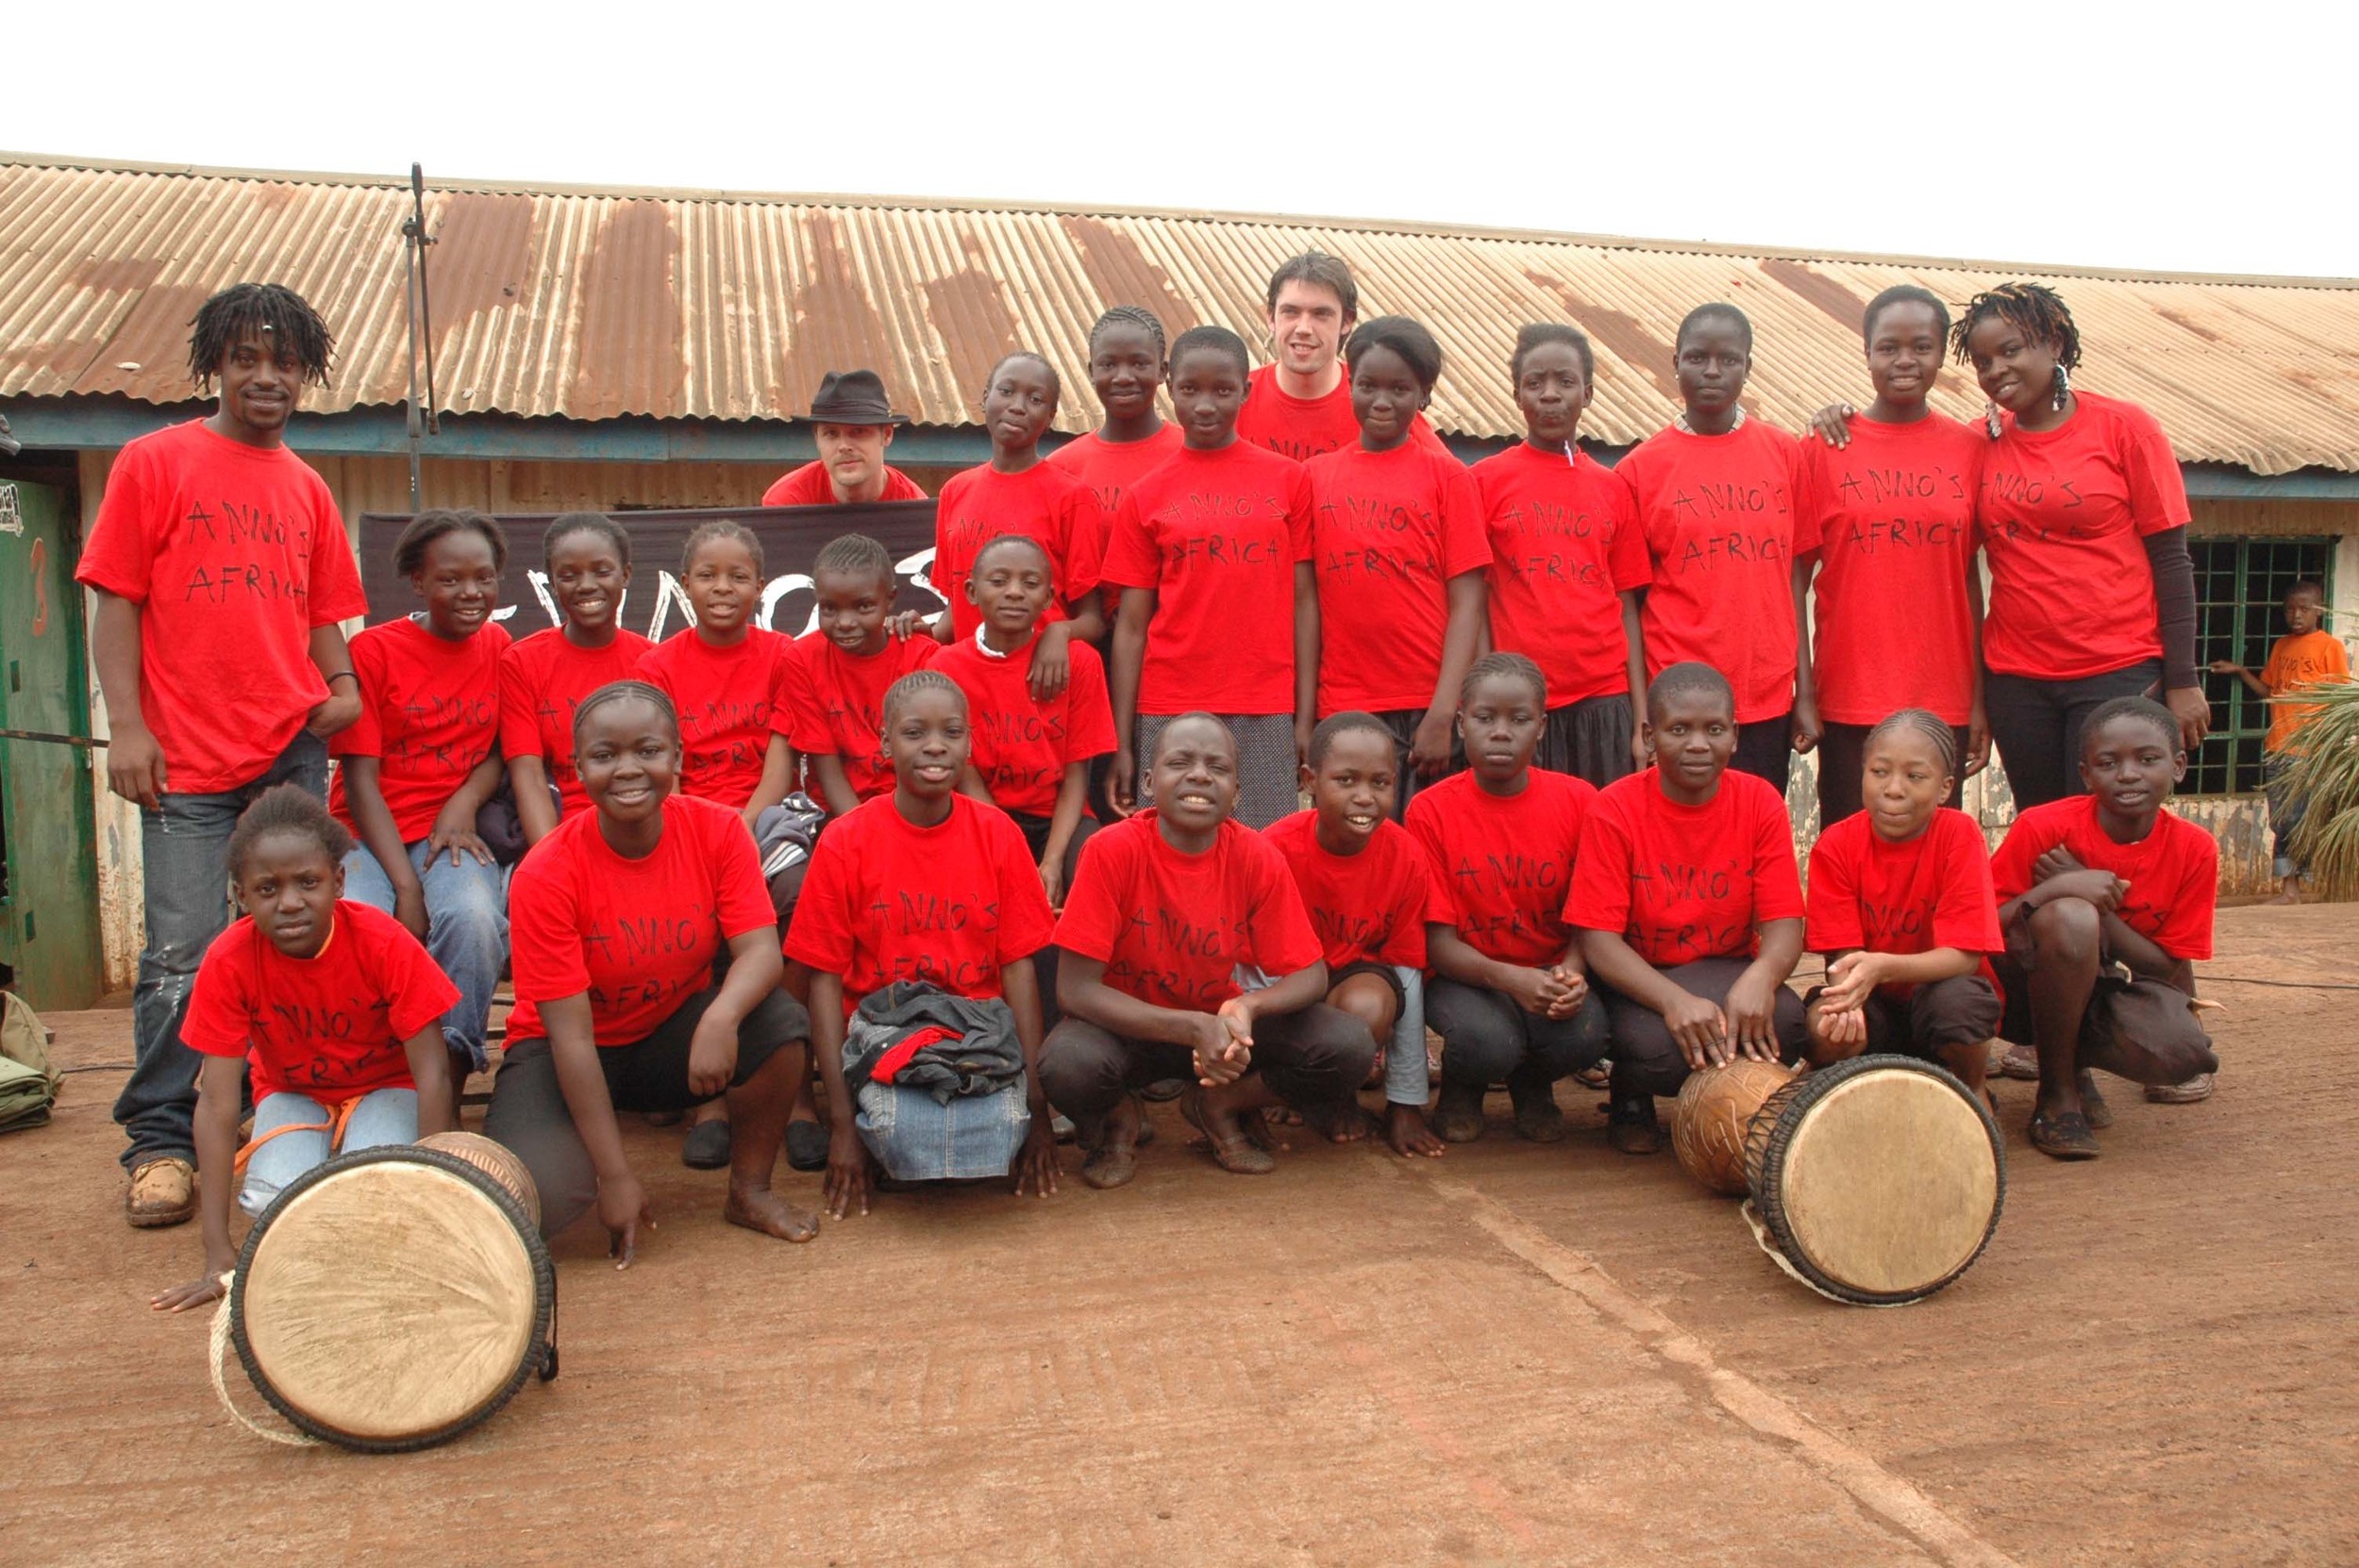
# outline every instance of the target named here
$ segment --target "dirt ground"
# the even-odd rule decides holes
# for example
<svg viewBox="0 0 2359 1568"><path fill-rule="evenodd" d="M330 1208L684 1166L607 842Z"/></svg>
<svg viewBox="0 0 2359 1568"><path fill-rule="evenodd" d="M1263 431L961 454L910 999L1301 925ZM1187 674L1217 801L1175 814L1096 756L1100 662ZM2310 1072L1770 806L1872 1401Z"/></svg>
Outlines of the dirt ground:
<svg viewBox="0 0 2359 1568"><path fill-rule="evenodd" d="M795 1248L722 1224L719 1176L681 1169L674 1132L629 1130L661 1225L627 1274L607 1267L588 1226L559 1243L563 1373L447 1447L393 1459L271 1446L246 1434L219 1408L205 1371L205 1320L150 1313L147 1297L200 1264L196 1229L126 1230L109 1104L130 1049L126 1011L53 1017L69 1087L50 1127L0 1139L0 1305L13 1331L0 1351L0 1562L146 1563L176 1556L437 1562L1017 1562L2343 1563L2359 1561L2358 1199L2343 1163L2359 1137L2354 993L2243 984L2226 977L2353 981L2359 909L2224 910L2208 988L2225 1064L2218 1095L2196 1108L2150 1107L2123 1085L2101 1160L2059 1166L2024 1144L2030 1085L1999 1085L2010 1152L2004 1222L1983 1259L1949 1292L1903 1310L1844 1309L1801 1290L1757 1252L1736 1212L1663 1158L1631 1161L1606 1149L1596 1095L1565 1089L1575 1134L1553 1149L1517 1143L1496 1102L1492 1137L1414 1167L1375 1148L1297 1150L1269 1179L1230 1178L1186 1149L1167 1108L1133 1187L1023 1202L991 1192L895 1197Z"/></svg>

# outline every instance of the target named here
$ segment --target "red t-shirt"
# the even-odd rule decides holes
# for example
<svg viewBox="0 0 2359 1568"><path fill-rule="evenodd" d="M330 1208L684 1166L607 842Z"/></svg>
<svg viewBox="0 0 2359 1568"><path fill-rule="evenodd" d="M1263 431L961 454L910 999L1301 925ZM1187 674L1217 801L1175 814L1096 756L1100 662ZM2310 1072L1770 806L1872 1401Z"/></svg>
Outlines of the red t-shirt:
<svg viewBox="0 0 2359 1568"><path fill-rule="evenodd" d="M1974 501L1986 438L1937 411L1914 424L1889 425L1860 417L1850 420L1851 443L1840 451L1815 438L1801 442L1799 514L1819 540L1813 646L1817 698L1824 720L1849 725L1874 725L1900 708L1923 707L1955 726L1969 722L1974 675L1974 628L1967 583L1974 569Z"/></svg>
<svg viewBox="0 0 2359 1568"><path fill-rule="evenodd" d="M763 507L837 506L831 475L826 464L815 459L787 473L769 486L760 501ZM928 499L926 492L900 471L888 465L884 469L885 482L878 502L900 502Z"/></svg>
<svg viewBox="0 0 2359 1568"><path fill-rule="evenodd" d="M258 449L215 434L197 419L139 438L123 447L106 482L95 522L75 568L75 579L142 607L140 681L142 715L160 745L173 794L224 792L251 782L268 769L329 693L308 652L311 630L367 612L357 564L334 499L319 475L285 446Z"/></svg>
<svg viewBox="0 0 2359 1568"><path fill-rule="evenodd" d="M1426 850L1430 875L1430 919L1454 925L1466 943L1496 961L1543 968L1562 960L1573 938L1564 911L1585 821L1594 809L1598 792L1584 779L1536 768L1529 770L1527 789L1515 796L1494 796L1481 789L1471 773L1457 774L1415 793L1406 811L1407 826Z"/></svg>
<svg viewBox="0 0 2359 1568"><path fill-rule="evenodd" d="M1909 842L1895 843L1877 834L1868 812L1855 813L1822 833L1811 850L1805 940L1809 949L1826 956L1849 949L1910 956L1943 947L1986 956L2004 950L1987 851L1979 825L1963 811L1940 807L1926 829ZM1907 1000L1915 987L1898 983L1879 988L1896 1000Z"/></svg>
<svg viewBox="0 0 2359 1568"><path fill-rule="evenodd" d="M1654 768L1617 780L1600 792L1584 826L1565 919L1582 928L1619 932L1640 956L1661 970L1714 957L1754 957L1759 950L1755 924L1805 915L1785 803L1771 785L1753 776L1728 771L1712 801L1693 807L1674 803L1664 792Z"/></svg>
<svg viewBox="0 0 2359 1568"><path fill-rule="evenodd" d="M496 750L499 735L498 672L511 639L503 626L487 622L475 635L454 642L432 633L420 621L406 617L366 628L352 639L348 648L362 699L361 712L349 726L329 738L328 750L338 758L369 757L379 759L378 787L404 844L429 837L438 814L471 772ZM358 835L359 827L349 809L343 771L340 768L331 783L329 801L334 814Z"/></svg>
<svg viewBox="0 0 2359 1568"><path fill-rule="evenodd" d="M1777 718L1793 709L1798 641L1792 588L1792 563L1819 543L1809 519L1794 510L1802 453L1795 437L1750 416L1738 429L1721 436L1700 436L1667 427L1631 451L1615 469L1631 487L1653 573L1641 618L1649 678L1670 664L1695 659L1721 670L1733 686L1739 725Z"/></svg>
<svg viewBox="0 0 2359 1568"><path fill-rule="evenodd" d="M2108 837L2100 824L2094 796L2080 795L2023 809L1990 861L1995 895L2002 903L2029 892L2039 880L2034 868L2039 856L2061 843L2083 867L2109 872L2130 884L2116 911L2123 922L2175 959L2206 959L2212 957L2214 916L2217 900L2218 848L2211 835L2166 809L2158 813L2153 830L2139 843L2119 843Z"/></svg>
<svg viewBox="0 0 2359 1568"><path fill-rule="evenodd" d="M637 633L617 627L612 642L598 648L578 647L567 640L563 626L539 631L513 644L501 659L499 676L500 744L507 759L527 756L542 759L549 781L559 786L561 818L589 808L575 764L572 721L580 700L613 681L640 678L639 662L654 644Z"/></svg>
<svg viewBox="0 0 2359 1568"><path fill-rule="evenodd" d="M1305 464L1313 499L1313 559L1319 589L1321 648L1316 711L1424 709L1432 701L1447 622L1447 579L1492 564L1479 494L1471 473L1454 458L1407 442L1383 453L1369 453L1354 443Z"/></svg>
<svg viewBox="0 0 2359 1568"><path fill-rule="evenodd" d="M1426 962L1425 921L1428 906L1430 871L1419 842L1397 823L1383 820L1359 854L1336 856L1317 843L1315 810L1302 810L1282 818L1263 830L1263 836L1278 848L1292 873L1331 975L1351 963L1371 962L1423 968Z"/></svg>
<svg viewBox="0 0 2359 1568"><path fill-rule="evenodd" d="M537 1005L587 993L594 1015L595 1043L601 1047L632 1044L646 1037L689 996L714 984L714 964L731 938L775 925L776 917L752 838L736 812L717 804L675 793L662 802L663 831L654 851L641 859L627 859L606 843L594 810L572 815L530 850L515 871L510 889L510 960L516 1001L507 1024L509 1041L546 1037Z"/></svg>
<svg viewBox="0 0 2359 1568"><path fill-rule="evenodd" d="M254 1100L280 1092L343 1097L387 1087L415 1087L403 1043L434 1023L460 999L460 993L414 937L392 916L365 904L338 900L326 946L308 960L282 954L247 917L235 920L206 950L191 990L181 1039L204 1055L247 1058Z"/></svg>
<svg viewBox="0 0 2359 1568"><path fill-rule="evenodd" d="M1487 575L1492 639L1498 649L1532 658L1545 675L1549 708L1628 692L1628 648L1619 593L1649 585L1652 571L1627 482L1584 453L1546 452L1522 442L1472 467L1494 562Z"/></svg>
<svg viewBox="0 0 2359 1568"><path fill-rule="evenodd" d="M784 946L785 956L844 979L844 1009L847 1018L865 995L895 981L924 982L958 995L980 999L1002 995L1000 970L1047 946L1053 932L1052 914L1024 836L1003 810L954 794L949 819L930 828L910 824L891 798L874 798L828 826L813 851Z"/></svg>
<svg viewBox="0 0 2359 1568"><path fill-rule="evenodd" d="M1033 643L1006 658L986 653L972 637L943 651L932 666L957 682L968 699L973 762L1001 810L1051 816L1067 765L1113 751L1114 735L1102 660L1095 648L1084 642L1067 642L1070 675L1065 691L1045 702L1033 700L1027 686Z"/></svg>
<svg viewBox="0 0 2359 1568"><path fill-rule="evenodd" d="M1104 572L1109 583L1155 591L1157 601L1143 657L1137 705L1140 714L1170 715L1199 709L1236 715L1293 714L1295 705L1295 566L1312 559L1311 491L1301 465L1239 440L1216 451L1186 449L1132 482L1119 508Z"/></svg>
<svg viewBox="0 0 2359 1568"><path fill-rule="evenodd" d="M783 714L791 744L806 757L835 755L842 760L850 787L862 801L893 788L894 771L882 741L884 695L902 676L930 665L945 649L928 634L893 640L878 653L864 658L846 654L822 632L811 632L795 641L786 685L790 696Z"/></svg>
<svg viewBox="0 0 2359 1568"><path fill-rule="evenodd" d="M2077 390L2074 415L2055 430L2028 433L2007 419L2000 439L1984 450L1977 522L1992 576L1983 651L1989 670L2047 680L2072 680L2116 671L2162 656L2156 598L2143 539L2190 523L2191 513L2177 460L2156 419L2133 404Z"/></svg>
<svg viewBox="0 0 2359 1568"><path fill-rule="evenodd" d="M1275 363L1250 372L1247 396L1239 412L1235 428L1238 438L1299 462L1359 443L1360 429L1350 398L1350 383L1347 370L1329 394L1313 399L1297 398L1280 389ZM1450 455L1421 412L1413 418L1410 443L1445 455Z"/></svg>
<svg viewBox="0 0 2359 1568"><path fill-rule="evenodd" d="M686 792L742 811L762 778L771 735L780 732L781 689L793 642L780 633L751 626L739 643L717 647L705 642L692 626L676 633L641 657L638 676L669 694L679 717L684 752L680 788Z"/></svg>
<svg viewBox="0 0 2359 1568"><path fill-rule="evenodd" d="M935 557L929 575L933 587L949 604L954 640L972 636L980 623L980 611L966 598L965 585L977 555L993 538L1018 533L1041 542L1053 566L1055 594L1046 620L1062 619L1065 606L1098 587L1105 528L1091 489L1067 470L1044 460L1016 475L1000 474L986 466L962 471L945 483L937 507Z"/></svg>
<svg viewBox="0 0 2359 1568"><path fill-rule="evenodd" d="M1223 824L1212 847L1200 855L1185 855L1163 841L1151 808L1102 830L1086 842L1054 939L1062 949L1104 961L1107 985L1151 1005L1181 1010L1212 1011L1241 992L1233 974L1239 963L1255 965L1276 979L1321 961L1322 948L1284 859L1267 841L1233 819Z"/></svg>

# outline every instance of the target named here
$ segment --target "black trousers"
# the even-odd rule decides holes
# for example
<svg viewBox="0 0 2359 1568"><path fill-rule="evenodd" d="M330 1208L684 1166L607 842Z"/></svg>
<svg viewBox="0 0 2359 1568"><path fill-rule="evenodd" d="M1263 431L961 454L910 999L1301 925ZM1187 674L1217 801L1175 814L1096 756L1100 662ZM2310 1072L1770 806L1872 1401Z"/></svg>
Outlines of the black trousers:
<svg viewBox="0 0 2359 1568"><path fill-rule="evenodd" d="M1736 748L1730 764L1732 769L1768 780L1782 796L1788 790L1793 758L1791 710L1771 717L1740 725Z"/></svg>
<svg viewBox="0 0 2359 1568"><path fill-rule="evenodd" d="M1931 1059L1943 1047L1979 1044L1999 1034L2002 1004L1990 982L1978 973L1916 986L1905 1003L1872 993L1862 1009L1867 1035L1865 1053L1895 1053ZM1815 987L1804 998L1806 1008L1823 993L1823 987Z"/></svg>
<svg viewBox="0 0 2359 1568"><path fill-rule="evenodd" d="M542 1235L555 1238L595 1204L597 1176L564 1097L550 1045L544 1038L509 1042L483 1125L485 1134L512 1150L530 1171L542 1204ZM680 1110L714 1096L697 1096L688 1086L688 1063L694 1029L720 991L717 986L694 993L639 1043L598 1049L597 1055L615 1110ZM745 1017L738 1029L739 1048L731 1087L743 1085L779 1050L809 1039L810 1024L807 1009L783 990L775 990Z"/></svg>
<svg viewBox="0 0 2359 1568"><path fill-rule="evenodd" d="M1616 1096L1638 1093L1665 1096L1677 1094L1692 1069L1661 1016L1648 1006L1601 986L1611 1033L1612 1092ZM1664 971L1665 977L1693 994L1724 1006L1728 993L1752 961L1742 958L1716 958L1698 960ZM1774 991L1773 1027L1783 1061L1800 1060L1807 1043L1807 1026L1802 999L1782 984Z"/></svg>
<svg viewBox="0 0 2359 1568"><path fill-rule="evenodd" d="M1990 672L1985 673L1984 702L1991 731L2018 810L2085 792L2079 774L2083 731L2089 715L2100 705L2118 696L2157 694L2162 677L2162 662L2155 659L2114 672L2069 681L2051 681Z"/></svg>
<svg viewBox="0 0 2359 1568"><path fill-rule="evenodd" d="M1067 1017L1044 1040L1038 1072L1050 1106L1074 1121L1085 1144L1094 1143L1104 1117L1128 1093L1163 1079L1194 1080L1193 1055L1186 1046L1128 1039L1082 1019ZM1376 1044L1364 1024L1335 1008L1315 1003L1298 1012L1255 1019L1251 1067L1279 1097L1297 1109L1338 1104L1353 1094L1373 1067Z"/></svg>

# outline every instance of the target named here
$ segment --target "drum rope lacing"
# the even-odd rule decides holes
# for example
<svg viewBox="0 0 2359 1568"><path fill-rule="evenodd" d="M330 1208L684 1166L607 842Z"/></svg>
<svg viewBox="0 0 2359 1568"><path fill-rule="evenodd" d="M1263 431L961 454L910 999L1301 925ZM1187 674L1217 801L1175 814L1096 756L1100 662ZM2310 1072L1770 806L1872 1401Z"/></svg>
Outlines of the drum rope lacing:
<svg viewBox="0 0 2359 1568"><path fill-rule="evenodd" d="M249 1417L232 1401L225 1377L226 1354L230 1341L231 1298L236 1279L234 1271L221 1276L222 1300L212 1319L209 1333L209 1358L212 1385L225 1409L250 1433L283 1445L299 1447L323 1446L321 1440L291 1428L283 1430L265 1427Z"/></svg>

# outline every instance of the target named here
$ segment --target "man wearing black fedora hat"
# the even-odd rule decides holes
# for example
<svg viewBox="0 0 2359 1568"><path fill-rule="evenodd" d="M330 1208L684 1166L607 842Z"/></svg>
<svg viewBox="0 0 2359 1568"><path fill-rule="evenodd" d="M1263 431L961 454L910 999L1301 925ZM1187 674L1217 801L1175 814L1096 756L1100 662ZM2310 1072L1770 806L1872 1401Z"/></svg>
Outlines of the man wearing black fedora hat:
<svg viewBox="0 0 2359 1568"><path fill-rule="evenodd" d="M832 505L927 499L926 492L900 471L885 464L884 456L896 425L906 423L908 417L892 411L880 376L872 370L827 373L807 416L815 424L818 459L783 475L764 492L761 504L770 507Z"/></svg>

